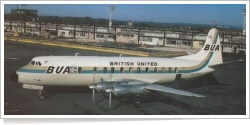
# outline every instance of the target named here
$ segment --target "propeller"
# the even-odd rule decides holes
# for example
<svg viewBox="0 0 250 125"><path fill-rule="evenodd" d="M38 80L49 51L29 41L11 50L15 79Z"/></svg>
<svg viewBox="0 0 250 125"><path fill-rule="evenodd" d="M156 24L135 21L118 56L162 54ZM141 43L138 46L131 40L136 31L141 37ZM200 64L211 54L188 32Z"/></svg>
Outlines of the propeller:
<svg viewBox="0 0 250 125"><path fill-rule="evenodd" d="M95 96L95 91L96 87L95 82L95 72L94 70L93 77L93 84L88 87L93 90L93 95L92 100L93 104L94 102L95 97L94 99Z"/></svg>
<svg viewBox="0 0 250 125"><path fill-rule="evenodd" d="M97 84L95 84L95 72L93 75L93 84L88 87L93 90L93 93L92 100L94 104L95 96L95 89L97 88ZM105 80L102 78L99 79L103 82Z"/></svg>
<svg viewBox="0 0 250 125"><path fill-rule="evenodd" d="M113 86L112 89L108 89L105 91L109 93L109 107L111 110L111 103L112 97L112 93L114 90Z"/></svg>
<svg viewBox="0 0 250 125"><path fill-rule="evenodd" d="M93 95L92 100L94 104L94 98L95 100L94 96L95 98L95 92L96 86L94 85L89 86L90 89L93 89Z"/></svg>

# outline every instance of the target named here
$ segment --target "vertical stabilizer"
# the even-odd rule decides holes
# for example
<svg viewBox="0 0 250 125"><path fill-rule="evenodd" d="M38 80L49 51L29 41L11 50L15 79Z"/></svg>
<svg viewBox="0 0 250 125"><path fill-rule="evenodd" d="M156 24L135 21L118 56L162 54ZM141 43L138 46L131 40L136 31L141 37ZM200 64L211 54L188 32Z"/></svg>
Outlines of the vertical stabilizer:
<svg viewBox="0 0 250 125"><path fill-rule="evenodd" d="M205 43L203 47L197 54L184 56L177 57L175 58L182 59L199 60L204 60L207 56L209 53L213 53L213 54L210 60L210 63L217 64L224 62L222 60L221 46L220 43L219 34L217 29L214 28L210 30L207 36Z"/></svg>

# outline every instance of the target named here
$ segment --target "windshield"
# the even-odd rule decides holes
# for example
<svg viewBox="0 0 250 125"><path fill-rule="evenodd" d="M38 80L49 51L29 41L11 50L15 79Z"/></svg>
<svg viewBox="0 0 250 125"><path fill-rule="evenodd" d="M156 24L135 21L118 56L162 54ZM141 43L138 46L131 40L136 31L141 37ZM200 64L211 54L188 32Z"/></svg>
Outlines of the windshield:
<svg viewBox="0 0 250 125"><path fill-rule="evenodd" d="M30 61L30 64L34 66L41 66L42 65L40 61L32 61L34 60Z"/></svg>
<svg viewBox="0 0 250 125"><path fill-rule="evenodd" d="M30 64L33 65L35 64L35 61L31 61Z"/></svg>

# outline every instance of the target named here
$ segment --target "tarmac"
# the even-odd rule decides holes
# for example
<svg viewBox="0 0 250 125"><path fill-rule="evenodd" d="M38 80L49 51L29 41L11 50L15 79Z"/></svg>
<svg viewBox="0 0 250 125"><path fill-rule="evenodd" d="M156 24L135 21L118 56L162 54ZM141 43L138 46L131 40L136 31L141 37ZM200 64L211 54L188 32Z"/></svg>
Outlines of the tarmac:
<svg viewBox="0 0 250 125"><path fill-rule="evenodd" d="M123 99L112 99L112 110L108 106L108 94L102 93L95 93L95 103L92 102L92 90L86 87L51 87L50 90L51 95L49 99L45 100L39 100L35 90L22 89L21 85L10 80L9 75L29 62L34 56L49 55L75 55L75 53L82 53L79 55L98 56L119 56L119 54L94 51L70 48L43 45L9 41L5 40L4 43L4 115L10 117L14 116L15 117L26 115L44 115L40 117L46 117L46 115L78 115L84 117L87 115L111 115L110 117L117 115L159 115L165 117L180 115L199 115L210 115L206 117L210 117L212 115L225 115L226 118L229 115L246 115L246 62L238 62L227 65L208 75L195 79L171 83L164 85L171 87L207 96L204 98L200 98L188 97L160 92L148 95L142 99L141 104L137 105L131 98ZM226 60L233 60L235 57L228 56L223 59ZM122 55L126 57L131 55ZM216 119L220 117L215 116Z"/></svg>

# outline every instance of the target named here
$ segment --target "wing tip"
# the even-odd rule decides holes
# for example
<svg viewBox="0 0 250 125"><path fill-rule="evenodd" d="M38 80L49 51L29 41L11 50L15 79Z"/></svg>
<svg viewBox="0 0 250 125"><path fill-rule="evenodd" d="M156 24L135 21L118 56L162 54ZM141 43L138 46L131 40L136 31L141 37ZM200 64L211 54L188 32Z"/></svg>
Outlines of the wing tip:
<svg viewBox="0 0 250 125"><path fill-rule="evenodd" d="M203 95L195 95L191 97L197 97L202 98L207 97Z"/></svg>

